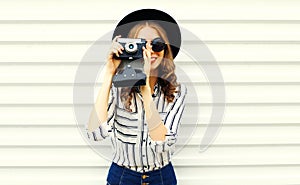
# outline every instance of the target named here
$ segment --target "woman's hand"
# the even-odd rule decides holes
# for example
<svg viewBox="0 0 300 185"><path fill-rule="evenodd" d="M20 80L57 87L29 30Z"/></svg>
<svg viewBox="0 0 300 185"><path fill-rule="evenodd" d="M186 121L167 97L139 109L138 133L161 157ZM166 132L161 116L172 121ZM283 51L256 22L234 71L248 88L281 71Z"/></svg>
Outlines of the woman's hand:
<svg viewBox="0 0 300 185"><path fill-rule="evenodd" d="M107 59L106 68L108 73L112 75L114 75L115 74L117 69L121 62L122 61L114 58L114 53L118 58L120 53L121 55L123 52L121 51L125 49L123 47L119 42L118 44L117 39L121 37L121 35L117 35L112 41L112 44L109 50L108 56Z"/></svg>
<svg viewBox="0 0 300 185"><path fill-rule="evenodd" d="M144 86L140 86L141 94L142 92L143 97L146 96L150 96L151 94L150 81L149 83L150 79L150 76L151 62L150 63L151 59L151 50L144 47L142 48L143 50L144 66L144 72L146 75L146 85Z"/></svg>
<svg viewBox="0 0 300 185"><path fill-rule="evenodd" d="M151 50L146 48L143 46L142 50L143 48L144 67L144 73L145 73L147 77L147 81L149 81L150 74L151 64Z"/></svg>

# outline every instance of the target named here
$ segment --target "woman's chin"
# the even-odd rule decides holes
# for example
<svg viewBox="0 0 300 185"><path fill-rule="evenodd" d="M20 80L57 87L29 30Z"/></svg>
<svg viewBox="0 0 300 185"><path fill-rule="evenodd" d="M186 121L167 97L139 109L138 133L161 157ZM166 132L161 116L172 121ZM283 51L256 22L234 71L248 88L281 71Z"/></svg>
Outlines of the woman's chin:
<svg viewBox="0 0 300 185"><path fill-rule="evenodd" d="M159 65L161 61L162 60L156 59L152 62L151 60L151 70L153 70L157 69L157 68Z"/></svg>

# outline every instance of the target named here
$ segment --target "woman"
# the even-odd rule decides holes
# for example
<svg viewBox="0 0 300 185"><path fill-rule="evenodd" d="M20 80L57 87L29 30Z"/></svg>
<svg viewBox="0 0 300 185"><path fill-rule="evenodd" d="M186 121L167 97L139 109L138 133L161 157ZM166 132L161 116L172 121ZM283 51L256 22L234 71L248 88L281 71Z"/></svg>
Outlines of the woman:
<svg viewBox="0 0 300 185"><path fill-rule="evenodd" d="M123 46L116 41L121 35L115 36L112 43L106 62L104 79L95 105L94 110L91 114L87 129L88 137L93 140L100 141L108 137L111 139L114 151L112 164L109 170L107 181L107 185L115 185L119 184L126 185L144 184L157 185L162 184L173 185L177 184L176 176L171 161L171 155L173 154L179 125L184 108L184 101L186 93L186 89L184 85L178 83L175 73L175 65L173 61L174 56L179 52L171 46L168 38L168 34L164 27L148 19L134 25L126 36L130 38L144 38L147 42L146 47L143 47L144 71L146 75L146 85L138 88L117 88L113 86L112 79L121 61L114 58L114 55L119 56L124 50ZM156 10L149 9L136 11L144 14L148 11L152 16L154 11L169 17L169 14ZM157 45L157 41L165 43L162 45ZM138 14L134 11L130 16Z"/></svg>

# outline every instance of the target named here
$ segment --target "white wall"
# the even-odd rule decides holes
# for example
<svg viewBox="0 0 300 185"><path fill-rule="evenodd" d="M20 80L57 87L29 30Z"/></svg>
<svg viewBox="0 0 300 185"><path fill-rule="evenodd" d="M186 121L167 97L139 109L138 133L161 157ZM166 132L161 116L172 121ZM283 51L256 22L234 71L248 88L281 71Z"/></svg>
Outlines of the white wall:
<svg viewBox="0 0 300 185"><path fill-rule="evenodd" d="M0 184L11 185L51 185L55 184L59 185L104 184L110 162L103 159L88 147L78 131L73 110L73 89L76 70L84 54L91 45L106 32L114 29L118 21L129 12L142 8L157 8L172 14L181 26L197 35L208 47L216 59L224 78L227 98L226 113L218 136L210 148L204 152L199 152L199 143L209 122L210 110L212 106L210 87L221 83L209 83L194 67L192 62L181 52L177 59L177 65L193 78L192 85L198 90L200 117L197 128L188 146L175 156L173 162L180 185L275 185L300 184L300 72L300 24L299 1L261 1L257 0L239 1L234 0L214 1L197 1L187 0L178 2L162 1L126 1L100 1L56 0L49 1L27 0L0 1ZM94 65L100 61L94 60L87 65ZM88 84L76 84L84 89ZM208 60L201 65L212 65ZM182 123L186 126L191 126L195 123ZM187 113L187 118L195 115Z"/></svg>

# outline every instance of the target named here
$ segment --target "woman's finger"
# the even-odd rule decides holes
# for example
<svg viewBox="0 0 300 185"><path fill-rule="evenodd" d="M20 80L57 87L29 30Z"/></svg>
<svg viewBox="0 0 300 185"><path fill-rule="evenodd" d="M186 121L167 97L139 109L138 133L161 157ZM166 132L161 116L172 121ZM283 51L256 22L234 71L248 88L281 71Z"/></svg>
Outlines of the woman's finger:
<svg viewBox="0 0 300 185"><path fill-rule="evenodd" d="M118 48L122 48L120 49L124 50L124 48L120 43L116 42L115 41L115 46Z"/></svg>
<svg viewBox="0 0 300 185"><path fill-rule="evenodd" d="M144 65L144 71L147 76L148 78L150 74L150 59L151 59L149 54L150 52L144 47L143 46L143 51Z"/></svg>
<svg viewBox="0 0 300 185"><path fill-rule="evenodd" d="M122 54L123 54L122 49L123 48L118 48L118 52Z"/></svg>
<svg viewBox="0 0 300 185"><path fill-rule="evenodd" d="M147 56L147 52L144 46L143 48L143 55L144 61L148 63Z"/></svg>
<svg viewBox="0 0 300 185"><path fill-rule="evenodd" d="M114 36L116 37L111 41L115 42L118 41L116 40L122 36L120 35L116 35L118 36Z"/></svg>
<svg viewBox="0 0 300 185"><path fill-rule="evenodd" d="M112 45L111 49L111 53L114 53L118 56L120 52L122 55L123 51L122 53L123 48L122 45L118 44L120 43L116 43Z"/></svg>
<svg viewBox="0 0 300 185"><path fill-rule="evenodd" d="M144 56L146 56L148 58L152 57L151 56L150 51L143 46L143 52Z"/></svg>
<svg viewBox="0 0 300 185"><path fill-rule="evenodd" d="M149 50L149 53L151 51L152 47L149 41L148 43L147 41L146 46L147 50Z"/></svg>
<svg viewBox="0 0 300 185"><path fill-rule="evenodd" d="M112 52L113 53L118 57L119 57L119 54L117 49L113 49Z"/></svg>

